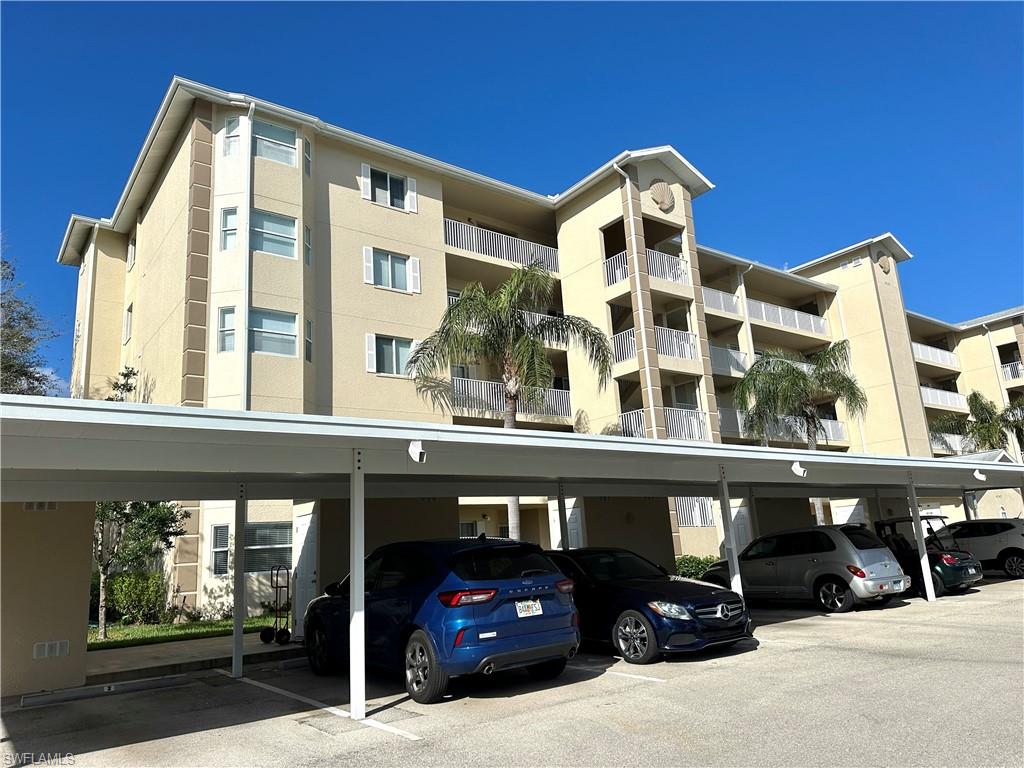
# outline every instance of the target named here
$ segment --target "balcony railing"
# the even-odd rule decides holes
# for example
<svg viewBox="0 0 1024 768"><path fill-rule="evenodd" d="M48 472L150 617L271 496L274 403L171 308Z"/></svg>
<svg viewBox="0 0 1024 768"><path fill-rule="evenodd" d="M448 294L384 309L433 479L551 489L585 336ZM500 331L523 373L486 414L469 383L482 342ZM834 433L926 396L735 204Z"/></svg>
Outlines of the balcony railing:
<svg viewBox="0 0 1024 768"><path fill-rule="evenodd" d="M620 429L623 436L638 438L645 437L644 415L642 410L633 410L619 415Z"/></svg>
<svg viewBox="0 0 1024 768"><path fill-rule="evenodd" d="M708 441L710 437L707 415L704 411L681 408L665 407L664 411L667 437L675 439L702 441Z"/></svg>
<svg viewBox="0 0 1024 768"><path fill-rule="evenodd" d="M947 367L955 368L959 368L959 362L956 354L943 349L916 342L912 342L912 348L915 359L924 362L933 363Z"/></svg>
<svg viewBox="0 0 1024 768"><path fill-rule="evenodd" d="M745 424L746 411L729 408L719 408L720 429L723 434L736 435L747 438L755 438ZM769 440L806 442L806 426L802 419L790 416L780 419L785 425L769 432ZM844 442L848 440L843 421L828 419L821 419L821 431L818 436L819 441L823 439L828 442Z"/></svg>
<svg viewBox="0 0 1024 768"><path fill-rule="evenodd" d="M736 376L742 376L748 369L747 355L741 351L715 346L710 346L710 353L713 372Z"/></svg>
<svg viewBox="0 0 1024 768"><path fill-rule="evenodd" d="M465 378L452 377L453 406L460 409L500 413L505 411L504 385L500 382ZM541 401L520 400L518 404L518 413L535 415L571 417L570 394L568 390L554 389L544 389Z"/></svg>
<svg viewBox="0 0 1024 768"><path fill-rule="evenodd" d="M1009 381L1024 378L1024 364L1020 361L1014 361L1002 365L1001 367L1003 379Z"/></svg>
<svg viewBox="0 0 1024 768"><path fill-rule="evenodd" d="M748 317L752 319L770 323L784 327L824 335L828 335L828 322L822 317L816 315L754 299L747 298Z"/></svg>
<svg viewBox="0 0 1024 768"><path fill-rule="evenodd" d="M963 410L968 410L968 406L966 397L958 392L950 391L927 386L921 384L920 388L922 399L925 405L930 405Z"/></svg>
<svg viewBox="0 0 1024 768"><path fill-rule="evenodd" d="M633 328L617 333L612 336L612 342L614 362L617 363L636 358L637 351L636 346L635 332Z"/></svg>
<svg viewBox="0 0 1024 768"><path fill-rule="evenodd" d="M646 249L648 272L650 276L680 284L690 284L688 263L685 259L658 251L650 249Z"/></svg>
<svg viewBox="0 0 1024 768"><path fill-rule="evenodd" d="M734 314L741 314L739 298L735 294L704 286L702 292L705 307Z"/></svg>
<svg viewBox="0 0 1024 768"><path fill-rule="evenodd" d="M621 281L625 280L628 276L628 268L627 255L626 251L623 251L605 260L604 265L605 282L606 286L611 286Z"/></svg>
<svg viewBox="0 0 1024 768"><path fill-rule="evenodd" d="M526 266L538 260L549 270L557 273L559 266L557 249L552 247L499 233L466 223L446 218L444 222L444 233L446 245Z"/></svg>
<svg viewBox="0 0 1024 768"><path fill-rule="evenodd" d="M968 452L968 443L962 435L949 433L944 433L940 436L931 436L931 445L934 451L961 454Z"/></svg>
<svg viewBox="0 0 1024 768"><path fill-rule="evenodd" d="M656 347L658 354L678 358L695 360L699 359L699 346L697 336L692 333L659 326L655 327Z"/></svg>
<svg viewBox="0 0 1024 768"><path fill-rule="evenodd" d="M675 497L677 520L679 527L714 527L713 500L709 497Z"/></svg>

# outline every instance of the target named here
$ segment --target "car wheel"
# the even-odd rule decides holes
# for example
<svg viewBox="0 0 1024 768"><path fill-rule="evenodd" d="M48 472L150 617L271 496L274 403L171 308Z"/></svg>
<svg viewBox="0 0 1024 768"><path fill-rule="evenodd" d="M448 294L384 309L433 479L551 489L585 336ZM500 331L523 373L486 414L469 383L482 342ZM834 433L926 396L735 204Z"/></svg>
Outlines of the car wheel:
<svg viewBox="0 0 1024 768"><path fill-rule="evenodd" d="M1000 561L1000 567L1009 578L1024 578L1024 553L1020 552L1010 552L1003 555Z"/></svg>
<svg viewBox="0 0 1024 768"><path fill-rule="evenodd" d="M816 601L821 609L829 613L844 613L853 609L855 602L855 597L847 584L840 579L830 578L819 583L815 592Z"/></svg>
<svg viewBox="0 0 1024 768"><path fill-rule="evenodd" d="M943 581L938 575L933 573L931 576L934 594L936 598L940 598L946 594L947 590Z"/></svg>
<svg viewBox="0 0 1024 768"><path fill-rule="evenodd" d="M567 659L563 658L548 661L526 667L526 669L529 675L535 680L550 680L558 677L564 670L567 664Z"/></svg>
<svg viewBox="0 0 1024 768"><path fill-rule="evenodd" d="M612 638L615 647L625 661L632 664L647 664L654 660L659 654L656 637L652 625L641 613L631 610L626 610L618 618L613 629Z"/></svg>
<svg viewBox="0 0 1024 768"><path fill-rule="evenodd" d="M425 631L417 630L409 638L405 651L405 687L411 698L418 703L427 704L437 702L446 694L449 677L441 667L432 643Z"/></svg>
<svg viewBox="0 0 1024 768"><path fill-rule="evenodd" d="M335 661L329 645L329 639L325 630L321 624L316 623L311 626L305 641L307 659L311 670L315 675L322 676L333 674L335 670Z"/></svg>

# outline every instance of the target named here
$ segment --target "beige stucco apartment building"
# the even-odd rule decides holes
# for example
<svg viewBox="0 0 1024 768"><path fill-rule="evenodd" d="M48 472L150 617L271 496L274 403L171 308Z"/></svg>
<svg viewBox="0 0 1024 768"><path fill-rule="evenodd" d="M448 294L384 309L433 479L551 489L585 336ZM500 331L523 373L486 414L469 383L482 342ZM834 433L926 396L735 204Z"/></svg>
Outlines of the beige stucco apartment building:
<svg viewBox="0 0 1024 768"><path fill-rule="evenodd" d="M714 186L671 146L624 152L557 196L540 195L324 123L312 116L249 97L174 79L113 215L105 220L73 216L60 249L60 262L80 269L71 388L74 397L103 398L126 365L138 370L136 399L151 403L409 420L499 425L503 403L492 372L470 360L452 369L452 387L475 407L448 413L435 409L403 372L410 349L435 328L451 297L473 280L493 288L518 267L539 259L557 279L556 300L545 311L584 316L608 334L616 356L612 382L602 389L581 352L550 348L557 381L537 413L520 414L520 427L670 439L752 443L731 392L757 354L770 347L807 355L841 338L850 340L854 371L870 398L866 416L852 420L840 404L821 403L826 428L820 450L918 456L944 455L963 446L931 441L928 422L943 412L967 413L965 396L975 389L1001 406L1024 391L1024 306L958 324L926 317L904 307L898 267L912 255L888 232L784 271L697 244L693 200ZM718 553L722 542L719 505L709 499L619 499L569 499L570 542L629 545L662 562L681 552ZM184 502L194 513L167 566L182 598L211 612L228 605L233 502ZM389 538L505 532L504 499L482 498L379 501L368 519L368 548ZM331 500L297 500L292 504L251 502L245 540L254 604L267 599L266 572L274 564L290 564L311 522L336 527ZM822 520L866 520L906 501L873 498L808 500L733 499L740 543L761 532ZM554 546L559 539L555 499L523 497L523 538ZM1020 493L995 490L976 500L983 516L1021 513ZM921 500L954 516L963 517L960 498ZM397 510L432 509L430 530ZM1011 440L1010 453L1019 461L1021 447Z"/></svg>

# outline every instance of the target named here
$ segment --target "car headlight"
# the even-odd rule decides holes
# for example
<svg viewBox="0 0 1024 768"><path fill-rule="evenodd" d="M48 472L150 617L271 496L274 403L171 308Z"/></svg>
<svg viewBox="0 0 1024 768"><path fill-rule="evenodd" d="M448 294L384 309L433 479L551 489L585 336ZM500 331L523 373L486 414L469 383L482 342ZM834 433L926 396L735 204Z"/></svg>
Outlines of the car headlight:
<svg viewBox="0 0 1024 768"><path fill-rule="evenodd" d="M648 602L648 606L656 613L664 617L676 619L693 620L693 618L689 612L684 606L674 603L658 601Z"/></svg>

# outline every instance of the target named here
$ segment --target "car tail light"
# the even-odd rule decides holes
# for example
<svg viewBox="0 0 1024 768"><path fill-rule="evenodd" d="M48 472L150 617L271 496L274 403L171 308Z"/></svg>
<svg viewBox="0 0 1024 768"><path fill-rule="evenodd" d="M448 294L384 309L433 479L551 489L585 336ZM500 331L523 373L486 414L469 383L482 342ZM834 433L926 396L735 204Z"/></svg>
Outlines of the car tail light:
<svg viewBox="0 0 1024 768"><path fill-rule="evenodd" d="M940 558L943 564L948 565L956 565L957 561L956 557L950 554L942 554Z"/></svg>
<svg viewBox="0 0 1024 768"><path fill-rule="evenodd" d="M859 578L866 578L866 573L860 568L856 566L852 565L847 565L846 567L849 572L853 575Z"/></svg>
<svg viewBox="0 0 1024 768"><path fill-rule="evenodd" d="M454 647L458 647L461 645L466 629L461 627L458 631L454 641Z"/></svg>
<svg viewBox="0 0 1024 768"><path fill-rule="evenodd" d="M574 590L574 581L571 579L564 579L556 582L555 586L558 591L564 594L571 594Z"/></svg>
<svg viewBox="0 0 1024 768"><path fill-rule="evenodd" d="M441 603L447 607L455 607L485 603L493 599L497 592L495 589L471 589L467 590L453 591L438 593L437 597Z"/></svg>

